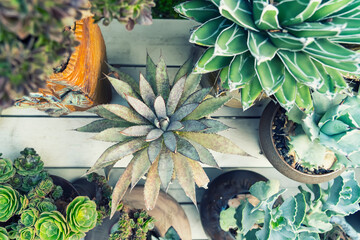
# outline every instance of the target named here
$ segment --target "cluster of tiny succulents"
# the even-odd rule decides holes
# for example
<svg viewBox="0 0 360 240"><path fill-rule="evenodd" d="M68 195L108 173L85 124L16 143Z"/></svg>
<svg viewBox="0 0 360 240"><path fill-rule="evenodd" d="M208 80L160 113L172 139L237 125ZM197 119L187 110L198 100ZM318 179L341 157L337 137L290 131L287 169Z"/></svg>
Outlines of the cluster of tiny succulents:
<svg viewBox="0 0 360 240"><path fill-rule="evenodd" d="M208 88L198 89L201 76L197 74L189 74L192 68L192 60L190 59L180 68L173 80L169 79L165 63L162 57L157 66L148 55L145 77L141 73L139 82L120 71L116 75L121 79L109 78L116 91L127 101L129 107L113 104L101 105L89 110L104 118L77 129L83 132L98 132L93 139L116 143L104 152L88 172L89 173L105 168L107 173L117 161L133 153L133 158L115 186L112 197L112 216L130 184L133 188L143 176L147 174L144 193L146 209L152 209L155 205L161 185L166 190L173 179L177 179L187 195L196 204L195 186L194 181L200 187L206 187L209 180L199 162L217 167L216 161L208 149L223 153L247 155L243 150L226 138L215 133L229 128L222 123L206 117L230 100L229 96L205 99L210 89Z"/></svg>
<svg viewBox="0 0 360 240"><path fill-rule="evenodd" d="M58 209L57 204L62 205L64 200L62 199L63 191L61 187L54 184L51 178L43 168L43 163L40 158L32 148L26 148L21 152L21 156L14 161L4 158L0 158L0 221L4 227L0 229L0 239L12 239L31 240L35 239L48 240L63 240L68 239L75 240L84 237L86 232L94 228L97 222L97 218L96 203L87 197L81 196L75 198L67 205L66 209Z"/></svg>
<svg viewBox="0 0 360 240"><path fill-rule="evenodd" d="M332 100L315 92L312 95L314 103L314 111L310 114L306 114L295 108L287 113L289 119L296 123L296 127L294 136L290 136L291 140L289 141L290 151L294 150L296 157L303 166L312 169L326 166L328 160L327 154L332 159L336 159L331 168L336 169L343 167L358 167L360 164L359 160L360 154L360 147L359 143L360 137L360 95L349 96L339 95Z"/></svg>
<svg viewBox="0 0 360 240"><path fill-rule="evenodd" d="M355 179L354 172L348 171L340 176L329 182L327 188L322 188L319 184L307 185L309 191L299 186L300 193L288 198L281 203L277 199L286 191L285 189L279 190L279 182L275 180L271 180L267 182L258 182L251 186L250 190L250 194L259 200L259 204L253 205L247 200L243 201L237 208L229 208L221 212L220 219L220 224L223 230L236 229L237 239L257 239L261 240L272 239L276 240L289 239L311 239L315 240L320 239L319 234L327 233L333 229L332 217L343 217L353 213L359 210L360 194L360 187Z"/></svg>
<svg viewBox="0 0 360 240"><path fill-rule="evenodd" d="M342 76L347 73L359 74L360 70L359 62L360 56L357 52L344 47L343 44L360 44L360 32L359 28L360 16L359 12L360 0L329 1L313 0L295 0L283 1L255 0L249 1L227 0L193 0L176 5L175 10L185 17L201 23L199 27L195 28L190 37L191 42L208 48L200 58L194 69L194 73L205 73L220 70L221 87L226 90L241 89L241 99L244 109L249 108L263 92L269 96L273 95L283 108L289 110L295 106L306 112L312 112L313 104L310 93L314 91L331 97L340 92L348 92L348 86Z"/></svg>
<svg viewBox="0 0 360 240"><path fill-rule="evenodd" d="M85 0L68 0L54 1L50 0L40 1L31 0L27 1L17 1L5 0L0 2L0 104L0 108L4 108L12 105L15 99L27 95L32 92L45 85L46 76L53 72L52 67L59 66L62 60L67 59L76 43L70 31L64 31L64 27L73 24L73 18L81 16L78 10L82 5Z"/></svg>
<svg viewBox="0 0 360 240"><path fill-rule="evenodd" d="M103 24L108 25L113 19L117 19L120 22L126 24L126 30L132 30L135 24L148 25L152 23L151 8L155 6L154 0L91 0L91 11L94 15L95 22L97 22L103 19Z"/></svg>

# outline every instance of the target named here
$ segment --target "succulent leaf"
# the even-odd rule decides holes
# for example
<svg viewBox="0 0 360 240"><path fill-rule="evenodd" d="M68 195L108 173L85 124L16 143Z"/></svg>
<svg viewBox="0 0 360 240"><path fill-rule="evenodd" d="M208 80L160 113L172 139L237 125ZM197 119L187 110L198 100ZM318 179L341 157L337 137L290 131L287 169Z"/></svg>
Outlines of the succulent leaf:
<svg viewBox="0 0 360 240"><path fill-rule="evenodd" d="M186 120L182 122L183 128L182 127L181 131L190 132L195 132L202 131L208 128L208 126L204 124L199 121L193 120Z"/></svg>
<svg viewBox="0 0 360 240"><path fill-rule="evenodd" d="M211 98L204 101L200 103L198 107L188 115L183 119L185 120L198 120L207 116L219 109L222 106L231 99L231 96L222 96L215 98Z"/></svg>
<svg viewBox="0 0 360 240"><path fill-rule="evenodd" d="M148 157L150 162L152 163L156 160L160 153L162 146L163 139L159 138L154 141L150 142L149 146L147 152L148 150Z"/></svg>
<svg viewBox="0 0 360 240"><path fill-rule="evenodd" d="M56 211L52 211L50 212L43 212L35 224L36 233L41 239L48 240L54 240L56 239L61 240L65 240L67 235L69 231L68 227L66 223L66 220L60 212Z"/></svg>
<svg viewBox="0 0 360 240"><path fill-rule="evenodd" d="M167 115L172 115L175 111L178 105L182 95L185 85L186 80L186 76L184 76L177 80L170 92L168 102L167 100L166 107Z"/></svg>
<svg viewBox="0 0 360 240"><path fill-rule="evenodd" d="M125 129L123 128L109 128L99 133L92 137L92 139L108 142L123 142L127 141L131 139L132 138L128 136L121 133Z"/></svg>
<svg viewBox="0 0 360 240"><path fill-rule="evenodd" d="M174 7L174 10L179 13L183 15L187 16L187 18L203 23L220 15L217 8L211 3L207 1L200 0L196 0L194 1L190 1L184 2Z"/></svg>
<svg viewBox="0 0 360 240"><path fill-rule="evenodd" d="M66 209L66 219L72 232L86 232L92 229L96 226L97 220L97 209L96 211L97 206L95 202L91 200L86 196L78 196L73 200L69 203Z"/></svg>
<svg viewBox="0 0 360 240"><path fill-rule="evenodd" d="M313 15L317 9L317 8L321 2L321 0L304 0L300 1L283 1L278 4L277 7L279 10L279 20L282 26L287 26L303 22Z"/></svg>
<svg viewBox="0 0 360 240"><path fill-rule="evenodd" d="M174 133L169 131L170 132L166 132L163 134L164 142L165 146L172 152L176 152L177 148L177 140Z"/></svg>
<svg viewBox="0 0 360 240"><path fill-rule="evenodd" d="M213 119L203 119L199 121L207 126L207 129L201 132L206 133L215 133L229 129L229 127L221 122Z"/></svg>
<svg viewBox="0 0 360 240"><path fill-rule="evenodd" d="M245 110L252 106L260 95L262 91L262 87L259 80L257 76L256 75L253 79L246 83L244 87L240 89L241 91L241 101L243 105L243 109Z"/></svg>
<svg viewBox="0 0 360 240"><path fill-rule="evenodd" d="M90 123L82 127L75 129L76 131L83 132L101 132L107 129L112 128L119 128L128 127L132 124L123 120L119 120L121 119L115 121L106 119L101 119Z"/></svg>
<svg viewBox="0 0 360 240"><path fill-rule="evenodd" d="M170 91L169 79L166 67L166 64L163 58L161 57L159 62L156 68L156 83L157 95L159 95L161 96L167 101Z"/></svg>
<svg viewBox="0 0 360 240"><path fill-rule="evenodd" d="M124 98L127 96L131 96L136 97L138 94L134 90L131 85L124 81L108 76L109 77L107 77L110 82L114 87L114 88L119 95L123 98Z"/></svg>
<svg viewBox="0 0 360 240"><path fill-rule="evenodd" d="M118 117L128 122L138 124L144 124L148 123L145 119L141 117L138 113L127 107L121 105L113 104L105 104L107 105L103 105L96 107L99 108L103 108L110 112L114 114Z"/></svg>
<svg viewBox="0 0 360 240"><path fill-rule="evenodd" d="M1 154L0 157L0 183L4 183L10 180L15 174L15 170L13 166L13 162L9 159L1 158Z"/></svg>
<svg viewBox="0 0 360 240"><path fill-rule="evenodd" d="M146 149L143 149L135 154L133 162L134 161L132 174L131 179L131 189L135 187L135 186L138 182L148 171L151 166L151 162L149 160L148 153Z"/></svg>
<svg viewBox="0 0 360 240"><path fill-rule="evenodd" d="M185 104L198 103L200 104L203 99L208 95L211 89L212 88L203 88L199 90L190 95L184 103Z"/></svg>
<svg viewBox="0 0 360 240"><path fill-rule="evenodd" d="M151 125L138 125L136 126L132 126L122 130L120 133L126 136L135 137L144 136L148 135L148 133L155 128Z"/></svg>
<svg viewBox="0 0 360 240"><path fill-rule="evenodd" d="M189 159L187 159L187 160L192 171L192 174L196 184L198 187L202 187L206 189L207 189L207 186L210 181L207 175L202 167L199 162ZM177 173L176 169L175 170Z"/></svg>
<svg viewBox="0 0 360 240"><path fill-rule="evenodd" d="M143 100L148 106L153 106L156 97L152 88L148 81L146 80L144 76L140 73L139 83L140 93Z"/></svg>
<svg viewBox="0 0 360 240"><path fill-rule="evenodd" d="M158 167L159 159L156 159L151 166L147 175L147 179L145 183L144 190L144 194L145 206L147 210L153 209L154 208L159 194L161 183L161 181L158 172Z"/></svg>
<svg viewBox="0 0 360 240"><path fill-rule="evenodd" d="M161 184L164 189L168 189L168 187L171 181L173 175L174 167L174 163L172 157L172 153L167 148L163 148L161 152L160 151L158 166L158 172L161 182Z"/></svg>
<svg viewBox="0 0 360 240"><path fill-rule="evenodd" d="M281 63L280 59L278 57L274 57L273 59L269 61L263 62L258 61L258 63L255 68L258 77L261 85L264 91L269 95L271 95L278 91L278 90L282 85L285 79L284 74L284 68Z"/></svg>
<svg viewBox="0 0 360 240"><path fill-rule="evenodd" d="M176 152L177 152L183 155L188 158L196 161L200 161L200 157L194 146L191 143L185 139L181 137L178 137L177 140L177 147Z"/></svg>

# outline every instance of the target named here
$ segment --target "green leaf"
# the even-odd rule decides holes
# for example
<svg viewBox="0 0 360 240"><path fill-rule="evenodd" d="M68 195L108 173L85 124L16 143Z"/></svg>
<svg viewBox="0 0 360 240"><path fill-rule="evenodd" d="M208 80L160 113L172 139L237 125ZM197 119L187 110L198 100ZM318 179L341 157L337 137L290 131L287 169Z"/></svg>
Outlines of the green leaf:
<svg viewBox="0 0 360 240"><path fill-rule="evenodd" d="M164 132L163 130L159 129L154 129L150 131L147 135L145 141L150 142L156 140L162 136Z"/></svg>
<svg viewBox="0 0 360 240"><path fill-rule="evenodd" d="M219 223L222 230L227 232L228 231L231 229L233 229L237 228L236 219L234 216L236 212L236 210L234 207L230 207L226 209L225 209L220 212L220 219Z"/></svg>
<svg viewBox="0 0 360 240"><path fill-rule="evenodd" d="M278 49L272 44L269 38L261 33L254 32L249 30L248 35L248 39L247 44L250 51L252 55L256 60L256 63L259 64L263 62L268 61L274 58Z"/></svg>
<svg viewBox="0 0 360 240"><path fill-rule="evenodd" d="M178 137L177 140L177 147L176 151L184 156L196 161L200 161L200 157L194 146L191 143L185 139L181 137Z"/></svg>
<svg viewBox="0 0 360 240"><path fill-rule="evenodd" d="M107 104L103 105L97 106L97 108L102 108L112 113L128 122L138 124L148 124L148 122L142 117L134 111L131 109L122 105L114 104Z"/></svg>
<svg viewBox="0 0 360 240"><path fill-rule="evenodd" d="M269 198L275 194L279 192L280 186L280 182L277 180L270 180L266 182L262 181L257 182L252 185L249 190L251 194L252 195L261 201L267 200Z"/></svg>
<svg viewBox="0 0 360 240"><path fill-rule="evenodd" d="M162 96L158 96L155 100L154 105L155 112L157 117L157 119L163 119L167 118L167 113L166 104Z"/></svg>
<svg viewBox="0 0 360 240"><path fill-rule="evenodd" d="M302 193L298 193L295 197L294 199L295 199L297 205L296 208L296 214L295 221L293 222L296 227L298 227L303 223L304 219L306 216L306 204L304 195Z"/></svg>
<svg viewBox="0 0 360 240"><path fill-rule="evenodd" d="M279 12L278 18L282 26L287 26L301 23L308 19L314 13L321 2L321 0L300 0L298 1L281 1L276 7L278 8Z"/></svg>
<svg viewBox="0 0 360 240"><path fill-rule="evenodd" d="M214 47L209 47L199 59L198 61L195 65L195 67L193 71L195 73L201 74L210 72L218 70L229 65L233 57L230 57L218 56L214 54Z"/></svg>
<svg viewBox="0 0 360 240"><path fill-rule="evenodd" d="M221 0L220 3L219 10L221 14L221 15L230 20L243 27L254 31L258 31L254 23L251 9L250 4L250 3L246 1L230 0Z"/></svg>
<svg viewBox="0 0 360 240"><path fill-rule="evenodd" d="M267 3L267 1L259 0L254 0L253 3L253 15L257 28L263 30L270 30L281 29L281 28L278 21L278 17L279 11L274 5L270 4Z"/></svg>
<svg viewBox="0 0 360 240"><path fill-rule="evenodd" d="M156 79L156 66L155 64L149 55L150 54L147 54L146 65L146 78L154 91L157 91L155 92L156 96L158 94L157 90Z"/></svg>
<svg viewBox="0 0 360 240"><path fill-rule="evenodd" d="M92 138L96 140L110 142L122 142L127 141L132 138L124 135L120 132L124 129L122 128L109 128L99 133L93 137Z"/></svg>
<svg viewBox="0 0 360 240"><path fill-rule="evenodd" d="M170 123L167 129L167 131L178 131L184 128L184 126L181 122L177 121L174 121Z"/></svg>
<svg viewBox="0 0 360 240"><path fill-rule="evenodd" d="M135 90L136 93L140 93L139 88L139 86L136 80L129 75L125 73L114 67L113 67L109 64L106 65L109 67L110 71L112 71L116 73L115 76L117 77L114 79L118 79L117 78L122 81L130 85L133 90ZM116 89L114 85L115 91ZM117 92L120 94L118 91Z"/></svg>
<svg viewBox="0 0 360 240"><path fill-rule="evenodd" d="M148 149L147 147L148 158L151 163L154 163L155 159L156 160L160 153L162 146L163 141L162 138L159 138L154 141L150 142Z"/></svg>
<svg viewBox="0 0 360 240"><path fill-rule="evenodd" d="M179 4L174 7L174 10L180 14L185 16L190 19L203 23L209 20L218 16L219 16L219 11L217 7L213 4L211 2L200 0L195 0L193 1L187 1Z"/></svg>
<svg viewBox="0 0 360 240"><path fill-rule="evenodd" d="M231 22L225 18L221 16L218 16L206 22L196 29L192 33L189 40L192 44L193 43L203 46L207 46L211 47L215 45L216 40L219 34L226 28L231 25Z"/></svg>
<svg viewBox="0 0 360 240"><path fill-rule="evenodd" d="M174 163L172 158L172 154L167 148L163 148L160 154L159 159L158 167L158 171L162 186L165 189L167 189L171 181L174 169Z"/></svg>
<svg viewBox="0 0 360 240"><path fill-rule="evenodd" d="M209 115L217 110L221 107L227 102L231 99L231 96L222 96L215 98L211 98L204 101L192 112L186 117L185 116L185 120L197 120Z"/></svg>
<svg viewBox="0 0 360 240"><path fill-rule="evenodd" d="M290 109L292 109L295 104L295 100L297 91L297 86L296 81L287 70L285 70L284 81L282 85L276 93L274 94L276 98L280 105L288 111L290 111Z"/></svg>
<svg viewBox="0 0 360 240"><path fill-rule="evenodd" d="M319 230L317 231L321 233L322 233L330 231L333 227L333 226L330 222L330 218L323 212L315 212L311 214L311 217L309 217L307 223L309 227L313 227Z"/></svg>
<svg viewBox="0 0 360 240"><path fill-rule="evenodd" d="M221 122L213 119L203 119L199 121L204 124L208 127L203 133L215 133L229 129L229 127Z"/></svg>
<svg viewBox="0 0 360 240"><path fill-rule="evenodd" d="M336 120L326 122L321 128L320 131L325 134L328 135L334 135L342 133L344 133L349 130L349 125L346 124L339 120L338 120L334 119Z"/></svg>
<svg viewBox="0 0 360 240"><path fill-rule="evenodd" d="M183 76L177 81L171 90L169 96L166 106L167 114L168 116L173 114L175 111L179 103L181 97L183 93L186 80L186 76Z"/></svg>
<svg viewBox="0 0 360 240"><path fill-rule="evenodd" d="M196 199L195 187L193 174L190 166L186 157L182 156L181 154L173 153L172 152L172 157L174 164L174 168L176 176L181 186L184 190L186 194L192 201L195 205L197 204Z"/></svg>
<svg viewBox="0 0 360 240"><path fill-rule="evenodd" d="M199 105L200 104L194 103L190 104L182 105L170 118L171 122L176 121L181 121L183 119L196 109Z"/></svg>
<svg viewBox="0 0 360 240"><path fill-rule="evenodd" d="M211 152L200 144L187 138L187 139L192 145L196 150L199 155L200 159L200 163L201 162L207 165L214 167L219 168L219 167L216 161Z"/></svg>
<svg viewBox="0 0 360 240"><path fill-rule="evenodd" d="M75 129L76 131L83 132L100 132L105 130L109 128L117 128L128 127L132 125L131 123L121 120L117 120L99 119L101 120L96 120L82 127Z"/></svg>
<svg viewBox="0 0 360 240"><path fill-rule="evenodd" d="M139 81L140 91L141 96L145 104L149 106L153 106L156 97L152 88L148 81L146 80L144 76L140 73L140 77Z"/></svg>
<svg viewBox="0 0 360 240"><path fill-rule="evenodd" d="M144 196L145 206L147 210L150 210L154 208L156 204L156 201L158 197L160 189L161 181L158 172L158 166L159 160L157 159L151 166L147 175L147 178L144 187Z"/></svg>
<svg viewBox="0 0 360 240"><path fill-rule="evenodd" d="M153 124L156 118L156 117L153 111L144 103L140 100L136 98L129 96L127 96L126 99L129 104L135 111L148 120Z"/></svg>
<svg viewBox="0 0 360 240"><path fill-rule="evenodd" d="M207 189L207 186L210 181L204 170L199 162L189 159L187 159L188 162L192 172L193 173L193 177L197 186L200 187Z"/></svg>
<svg viewBox="0 0 360 240"><path fill-rule="evenodd" d="M126 95L130 96L137 97L138 95L134 89L133 89L131 85L130 85L124 81L111 77L107 76L107 77L118 94L125 99Z"/></svg>
<svg viewBox="0 0 360 240"><path fill-rule="evenodd" d="M240 54L247 51L248 49L246 45L247 39L247 32L243 29L234 23L230 26L222 30L222 31L217 37L215 45L215 49L214 54L220 56L232 56Z"/></svg>
<svg viewBox="0 0 360 240"><path fill-rule="evenodd" d="M297 93L295 101L296 104L299 109L307 113L312 111L313 109L313 104L309 87L300 83L297 83Z"/></svg>
<svg viewBox="0 0 360 240"><path fill-rule="evenodd" d="M267 33L273 45L279 49L284 49L293 51L296 50L302 50L314 40L313 38L299 38L285 32L269 32Z"/></svg>
<svg viewBox="0 0 360 240"><path fill-rule="evenodd" d="M147 150L148 149L143 149L135 154L133 159L133 163L131 179L131 188L132 190L135 186L143 176L147 173L151 166L151 164L148 157Z"/></svg>
<svg viewBox="0 0 360 240"><path fill-rule="evenodd" d="M88 110L87 111L91 113L97 114L99 116L108 120L120 121L124 121L123 119L110 111L104 108L103 105L100 105L93 107Z"/></svg>
<svg viewBox="0 0 360 240"><path fill-rule="evenodd" d="M186 121L182 121L183 129L182 127L181 131L192 132L199 132L204 130L208 128L208 126L204 124L199 121L195 120L184 120Z"/></svg>
<svg viewBox="0 0 360 240"><path fill-rule="evenodd" d="M251 52L245 52L245 53L238 55L234 57L230 65L229 70L230 87L232 89L243 86L253 79L253 78L256 74L255 69L254 67L248 67L251 66L255 66L255 60L250 53Z"/></svg>
<svg viewBox="0 0 360 240"><path fill-rule="evenodd" d="M170 151L175 152L177 149L177 141L174 133L172 132L166 132L163 135L165 147L166 146Z"/></svg>
<svg viewBox="0 0 360 240"><path fill-rule="evenodd" d="M169 96L170 90L170 88L169 79L167 71L166 64L163 58L161 57L156 69L156 83L157 95L161 95L164 99L166 102Z"/></svg>
<svg viewBox="0 0 360 240"><path fill-rule="evenodd" d="M354 0L330 0L325 2L318 7L316 11L308 20L311 21L316 21L321 20L330 15L340 10L345 7Z"/></svg>
<svg viewBox="0 0 360 240"><path fill-rule="evenodd" d="M258 78L263 89L269 96L275 93L281 87L283 83L285 78L284 75L284 67L281 61L278 57L275 57L271 60L260 63L258 63L255 67Z"/></svg>
<svg viewBox="0 0 360 240"><path fill-rule="evenodd" d="M127 136L134 137L146 136L154 127L153 125L135 125L137 126L133 126L123 129L120 133Z"/></svg>
<svg viewBox="0 0 360 240"><path fill-rule="evenodd" d="M194 56L190 56L186 61L178 70L174 78L174 80L169 84L172 86L176 83L182 78L188 76L192 72Z"/></svg>
<svg viewBox="0 0 360 240"><path fill-rule="evenodd" d="M252 80L247 83L246 83L244 87L240 89L241 91L241 98L242 106L244 111L251 107L260 95L262 91L262 87L259 81L257 76L255 76Z"/></svg>
<svg viewBox="0 0 360 240"><path fill-rule="evenodd" d="M211 89L212 88L203 88L195 92L191 95L188 98L184 103L184 104L197 103L201 103L204 98L208 95Z"/></svg>
<svg viewBox="0 0 360 240"><path fill-rule="evenodd" d="M305 22L300 24L289 26L286 28L288 32L297 37L310 37L319 38L323 37L324 38L334 36L336 36L341 33L341 32L345 27L345 25L336 25L331 23L309 22Z"/></svg>
<svg viewBox="0 0 360 240"><path fill-rule="evenodd" d="M232 217L235 217L237 226L238 226L241 233L243 234L247 234L254 225L256 223L261 219L264 219L264 212L260 211L261 210L253 211L252 211L254 207L246 200L246 202L242 203L236 210L235 215Z"/></svg>

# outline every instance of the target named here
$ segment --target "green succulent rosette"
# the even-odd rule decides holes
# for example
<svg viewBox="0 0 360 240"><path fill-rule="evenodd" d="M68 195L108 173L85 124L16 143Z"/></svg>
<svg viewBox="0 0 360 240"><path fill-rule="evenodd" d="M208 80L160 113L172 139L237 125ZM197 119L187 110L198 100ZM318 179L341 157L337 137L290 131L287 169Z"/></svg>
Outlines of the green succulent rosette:
<svg viewBox="0 0 360 240"><path fill-rule="evenodd" d="M37 204L37 208L40 212L41 213L45 212L49 212L57 210L57 209L56 205L55 205L53 200L49 198L44 198L46 199L43 199L39 202Z"/></svg>
<svg viewBox="0 0 360 240"><path fill-rule="evenodd" d="M70 232L68 236L67 235L67 240L80 240L82 239L87 235L83 232Z"/></svg>
<svg viewBox="0 0 360 240"><path fill-rule="evenodd" d="M51 211L53 212L47 212L41 213L40 217L39 218L35 224L36 234L43 240L65 240L68 233L69 233L69 229L66 220L62 214L60 212L56 211Z"/></svg>
<svg viewBox="0 0 360 240"><path fill-rule="evenodd" d="M22 240L34 240L35 238L35 236L36 232L34 227L24 227L26 228L21 228L19 231L17 239Z"/></svg>
<svg viewBox="0 0 360 240"><path fill-rule="evenodd" d="M0 240L8 240L10 239L7 231L4 227L0 227Z"/></svg>
<svg viewBox="0 0 360 240"><path fill-rule="evenodd" d="M0 185L0 222L4 222L8 221L11 217L18 213L22 208L23 204L23 200L19 193L11 187L7 185Z"/></svg>
<svg viewBox="0 0 360 240"><path fill-rule="evenodd" d="M20 189L21 191L25 192L29 192L33 189L42 181L48 178L49 178L49 174L45 171L43 171L38 174L33 176L22 176L22 183Z"/></svg>
<svg viewBox="0 0 360 240"><path fill-rule="evenodd" d="M95 202L84 196L79 196L74 199L67 207L66 212L66 219L72 232L86 232L92 229L96 226L97 220L97 207Z"/></svg>
<svg viewBox="0 0 360 240"><path fill-rule="evenodd" d="M37 196L41 197L45 197L47 195L53 190L54 186L54 184L51 178L46 178L48 179L43 180L39 183L35 189Z"/></svg>
<svg viewBox="0 0 360 240"><path fill-rule="evenodd" d="M26 227L34 226L34 225L38 218L40 213L39 212L37 209L33 208L27 208L29 209L25 209L21 214L20 219L21 224L22 224Z"/></svg>
<svg viewBox="0 0 360 240"><path fill-rule="evenodd" d="M312 111L313 104L310 93L316 91L322 94L332 96L342 91L347 91L348 86L343 77L344 73L360 73L360 54L354 51L346 48L342 44L360 44L360 34L359 27L360 21L359 8L360 0L329 1L313 0L290 0L286 1L276 0L272 1L268 0L241 1L237 0L193 0L176 5L175 10L186 18L192 19L202 24L191 32L190 42L203 46L208 47L198 61L194 69L194 73L206 73L220 70L221 88L225 90L231 90L240 89L243 108L248 109L264 91L268 96L273 95L286 110L290 110L295 105L301 109L308 112Z"/></svg>
<svg viewBox="0 0 360 240"><path fill-rule="evenodd" d="M33 176L37 175L43 170L43 166L44 164L40 157L33 148L25 148L24 150L20 152L21 156L14 161L14 167L16 168L16 172L21 175L24 176Z"/></svg>
<svg viewBox="0 0 360 240"><path fill-rule="evenodd" d="M63 190L61 186L55 186L52 193L51 194L52 199L56 200L60 198L63 194Z"/></svg>
<svg viewBox="0 0 360 240"><path fill-rule="evenodd" d="M4 183L9 181L15 174L15 169L14 169L12 161L9 159L1 158L2 153L1 155L0 153L0 183Z"/></svg>

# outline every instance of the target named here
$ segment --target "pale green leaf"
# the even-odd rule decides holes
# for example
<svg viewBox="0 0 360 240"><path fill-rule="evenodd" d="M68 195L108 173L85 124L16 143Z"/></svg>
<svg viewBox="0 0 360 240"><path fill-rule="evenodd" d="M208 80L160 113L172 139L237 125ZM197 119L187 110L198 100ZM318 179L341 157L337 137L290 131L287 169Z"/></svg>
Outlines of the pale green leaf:
<svg viewBox="0 0 360 240"><path fill-rule="evenodd" d="M195 0L193 1L187 1L179 4L174 7L174 10L190 19L203 23L209 20L218 16L219 16L219 11L217 7L213 4L210 2L202 0Z"/></svg>
<svg viewBox="0 0 360 240"><path fill-rule="evenodd" d="M216 40L215 49L214 55L225 56L232 56L240 54L248 50L247 45L246 47L247 37L247 32L236 24L235 23L223 30L218 36Z"/></svg>
<svg viewBox="0 0 360 240"><path fill-rule="evenodd" d="M157 95L161 95L167 102L168 96L169 98L170 88L169 79L167 71L166 64L163 58L161 57L159 62L156 68L156 83Z"/></svg>
<svg viewBox="0 0 360 240"><path fill-rule="evenodd" d="M280 188L280 182L277 180L270 180L266 182L262 181L260 181L255 183L250 187L249 191L251 194L252 195L261 201L267 200L269 198L275 194L279 192Z"/></svg>
<svg viewBox="0 0 360 240"><path fill-rule="evenodd" d="M253 16L257 27L262 30L270 30L281 29L278 19L279 10L273 4L269 4L267 1L259 0L254 0L253 3Z"/></svg>
<svg viewBox="0 0 360 240"><path fill-rule="evenodd" d="M160 153L162 146L163 141L162 138L159 138L154 141L150 142L148 149L147 147L148 158L151 163L152 163L156 160Z"/></svg>
<svg viewBox="0 0 360 240"><path fill-rule="evenodd" d="M330 15L342 9L354 0L330 0L323 3L318 7L316 11L308 20L311 21L316 21L321 20Z"/></svg>
<svg viewBox="0 0 360 240"><path fill-rule="evenodd" d="M158 165L158 172L161 182L163 188L166 189L167 189L171 181L174 169L174 163L172 158L172 154L167 148L163 148L161 152L160 153Z"/></svg>
<svg viewBox="0 0 360 240"><path fill-rule="evenodd" d="M194 70L194 73L202 74L218 70L225 67L229 65L233 57L218 56L214 54L214 47L209 47L199 59L195 66Z"/></svg>
<svg viewBox="0 0 360 240"><path fill-rule="evenodd" d="M279 15L278 17L280 22L282 26L287 26L301 23L308 19L314 13L321 2L321 0L299 0L297 1L282 1L275 7L277 7L279 11Z"/></svg>
<svg viewBox="0 0 360 240"><path fill-rule="evenodd" d="M158 172L158 166L159 160L157 159L151 166L148 172L146 181L144 187L144 200L146 209L149 210L153 209L155 207L157 198L158 198L159 193L161 184L161 181Z"/></svg>
<svg viewBox="0 0 360 240"><path fill-rule="evenodd" d="M249 51L248 51L233 58L233 59L230 65L229 70L230 89L235 89L242 86L252 80L256 73L254 68L255 64L254 60L256 60L252 56Z"/></svg>
<svg viewBox="0 0 360 240"><path fill-rule="evenodd" d="M164 143L167 148L168 149L173 152L175 152L177 149L177 140L174 133L172 132L165 132L163 135Z"/></svg>
<svg viewBox="0 0 360 240"><path fill-rule="evenodd" d="M143 100L145 104L152 107L154 104L155 99L156 97L154 92L150 84L149 83L141 73L140 74L139 85L140 89L140 93Z"/></svg>
<svg viewBox="0 0 360 240"><path fill-rule="evenodd" d="M148 149L144 149L140 151L139 151L134 155L133 162L133 168L131 178L131 188L132 190L139 181L149 170L151 166L151 164L148 157L147 150Z"/></svg>
<svg viewBox="0 0 360 240"><path fill-rule="evenodd" d="M108 76L107 77L118 94L125 99L127 97L125 96L130 96L137 97L138 95L134 89L127 83L121 80Z"/></svg>
<svg viewBox="0 0 360 240"><path fill-rule="evenodd" d="M129 96L127 96L126 99L130 106L139 114L148 120L152 123L153 123L156 118L156 117L153 111L144 103L140 100L136 98ZM120 116L121 118L121 115Z"/></svg>
<svg viewBox="0 0 360 240"><path fill-rule="evenodd" d="M211 152L204 147L200 144L196 142L191 140L192 139L187 139L192 145L193 146L194 146L200 157L200 162L201 162L207 165L214 167L219 168L219 167L214 157Z"/></svg>
<svg viewBox="0 0 360 240"><path fill-rule="evenodd" d="M140 115L131 109L125 106L116 104L105 104L103 105L97 106L98 109L102 108L114 114L120 118L121 118L131 123L140 124L148 124L148 122Z"/></svg>
<svg viewBox="0 0 360 240"><path fill-rule="evenodd" d="M153 90L155 93L155 94L159 93L157 92L156 77L156 66L155 64L149 55L150 54L147 54L146 65L146 78L151 86Z"/></svg>
<svg viewBox="0 0 360 240"><path fill-rule="evenodd" d="M96 140L110 142L123 142L128 140L132 138L130 137L125 135L120 132L125 128L109 128L99 133L93 137L92 138Z"/></svg>
<svg viewBox="0 0 360 240"><path fill-rule="evenodd" d="M254 78L247 83L246 83L244 87L240 89L241 91L241 100L242 106L244 111L251 107L255 102L256 100L260 95L262 91L262 87L259 81L257 76L254 77Z"/></svg>
<svg viewBox="0 0 360 240"><path fill-rule="evenodd" d="M119 128L128 127L132 125L131 123L121 120L122 119L117 120L99 119L101 120L96 120L86 125L76 129L74 130L81 132L101 132L109 128ZM116 118L118 118L117 115Z"/></svg>
<svg viewBox="0 0 360 240"><path fill-rule="evenodd" d="M250 4L248 1L228 0L220 0L219 10L221 14L221 15L230 20L243 27L254 31L258 31L254 23Z"/></svg>
<svg viewBox="0 0 360 240"><path fill-rule="evenodd" d="M123 129L120 133L126 136L135 137L145 136L155 127L152 125L135 125L137 126L133 126Z"/></svg>
<svg viewBox="0 0 360 240"><path fill-rule="evenodd" d="M185 139L181 137L178 137L177 140L177 146L176 151L184 156L196 161L200 161L200 157L194 146L188 141Z"/></svg>
<svg viewBox="0 0 360 240"><path fill-rule="evenodd" d="M248 35L248 39L247 44L250 51L252 55L256 60L256 64L259 64L263 62L268 61L274 58L278 49L271 43L270 39L261 33L254 32L249 30Z"/></svg>
<svg viewBox="0 0 360 240"><path fill-rule="evenodd" d="M175 83L175 84L171 90L169 96L169 98L166 104L167 115L172 115L175 111L177 107L181 97L183 93L186 80L186 76L182 77Z"/></svg>
<svg viewBox="0 0 360 240"><path fill-rule="evenodd" d="M207 116L214 112L224 105L227 102L231 99L231 96L219 96L221 97L211 98L206 100L201 103L200 104L197 108L186 117L185 116L185 120L197 120Z"/></svg>

